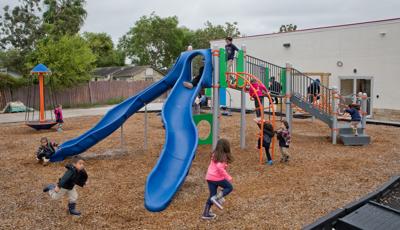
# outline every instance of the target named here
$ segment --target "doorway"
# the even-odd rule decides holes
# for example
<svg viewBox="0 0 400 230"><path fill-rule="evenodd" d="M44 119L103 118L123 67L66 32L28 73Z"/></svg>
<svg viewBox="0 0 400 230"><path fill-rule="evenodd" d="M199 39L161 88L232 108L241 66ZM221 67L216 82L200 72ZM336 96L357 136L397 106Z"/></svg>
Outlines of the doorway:
<svg viewBox="0 0 400 230"><path fill-rule="evenodd" d="M360 77L351 76L347 77L339 77L340 87L339 85L340 93L341 95L345 96L344 101L345 105L346 104L356 103L357 97L358 92L362 92L367 94L368 98L367 105L367 112L368 116L372 116L372 110L373 104L372 97L373 81L373 77Z"/></svg>

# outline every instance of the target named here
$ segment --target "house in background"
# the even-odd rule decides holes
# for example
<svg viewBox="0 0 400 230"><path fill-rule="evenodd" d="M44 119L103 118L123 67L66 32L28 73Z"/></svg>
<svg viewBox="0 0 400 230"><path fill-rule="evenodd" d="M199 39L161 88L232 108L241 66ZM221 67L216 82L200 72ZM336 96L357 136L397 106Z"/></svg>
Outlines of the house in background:
<svg viewBox="0 0 400 230"><path fill-rule="evenodd" d="M316 73L324 73L329 76L329 83L325 83L330 87L337 87L343 96L351 96L361 92L367 93L369 98L367 111L370 116L376 119L400 121L400 92L399 88L400 66L400 18L366 22L298 30L293 32L264 34L237 38L233 41L237 46L246 45L248 55L282 66L287 62L291 63L295 68L303 72L308 72L310 76ZM240 93L231 92L233 100L233 107L240 107ZM225 47L225 40L211 41L211 46ZM324 82L328 81L318 74L312 78L319 78ZM253 105L248 99L246 105Z"/></svg>
<svg viewBox="0 0 400 230"><path fill-rule="evenodd" d="M5 74L17 79L22 78L22 74L19 73L8 69L6 68L0 68L0 73Z"/></svg>
<svg viewBox="0 0 400 230"><path fill-rule="evenodd" d="M150 66L125 66L123 67L106 67L96 68L93 73L92 77L92 81L107 81L111 80L134 81L158 81L165 76L164 74Z"/></svg>

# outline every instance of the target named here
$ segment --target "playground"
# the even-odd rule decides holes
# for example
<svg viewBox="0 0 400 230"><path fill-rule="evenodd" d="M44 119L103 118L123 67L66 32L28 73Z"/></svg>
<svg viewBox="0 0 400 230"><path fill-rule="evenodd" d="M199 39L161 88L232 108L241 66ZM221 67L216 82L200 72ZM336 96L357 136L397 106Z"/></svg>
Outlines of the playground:
<svg viewBox="0 0 400 230"><path fill-rule="evenodd" d="M192 228L205 229L210 227L221 228L259 228L267 226L271 229L298 229L320 217L372 191L400 170L400 162L398 137L400 133L397 127L367 125L369 135L373 137L373 143L367 146L350 147L341 145L332 145L329 137L330 129L323 123L317 120L313 122L309 119L293 119L293 141L290 149L292 158L288 164L276 163L272 166L260 165L258 161L258 151L255 147L258 128L252 121L254 114L246 114L247 127L246 132L247 149L241 150L239 145L240 113L233 113L232 117L221 117L221 137L227 137L231 142L235 161L231 164L229 170L233 178L234 191L227 199L224 211L214 210L218 215L217 219L207 223L200 218L208 192L207 185L204 178L209 162L210 146L199 146L188 176L169 207L165 211L157 213L148 212L143 205L146 178L156 163L165 140L160 117L153 113L149 113L148 150L143 150L144 136L143 126L144 114L139 112L124 123L125 154L120 152L120 134L118 130L105 139L82 154L86 159L86 167L90 176L87 186L78 189L80 197L79 209L85 214L80 218L72 218L65 209L66 202L50 202L46 194L42 193L43 185L57 180L64 171L64 162L53 163L45 167L34 162L34 151L42 136L46 136L55 141L62 143L81 134L93 126L100 120L102 116L78 117L65 119L66 124L62 133L51 131L37 131L27 128L23 123L9 124L0 124L0 169L1 214L0 225L4 228L58 229L71 228L81 229L108 228L181 229ZM204 135L208 128L200 126L200 136ZM279 157L276 150L275 158Z"/></svg>

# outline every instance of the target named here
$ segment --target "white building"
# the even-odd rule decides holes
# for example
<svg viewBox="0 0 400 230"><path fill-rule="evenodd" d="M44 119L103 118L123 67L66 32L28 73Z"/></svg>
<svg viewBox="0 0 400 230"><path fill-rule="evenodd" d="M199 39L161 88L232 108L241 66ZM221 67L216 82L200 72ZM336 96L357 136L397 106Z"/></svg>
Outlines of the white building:
<svg viewBox="0 0 400 230"><path fill-rule="evenodd" d="M247 54L284 67L286 62L290 63L297 69L303 72L317 72L330 73L329 87L337 86L343 95L348 95L361 91L366 92L371 99L371 114L377 119L400 120L400 18L317 28L299 30L294 32L278 33L250 36L235 39L234 43L239 47L244 43L247 48ZM234 92L233 107L240 107L240 95ZM211 46L216 45L224 48L225 40L211 41ZM248 105L253 105L249 100Z"/></svg>

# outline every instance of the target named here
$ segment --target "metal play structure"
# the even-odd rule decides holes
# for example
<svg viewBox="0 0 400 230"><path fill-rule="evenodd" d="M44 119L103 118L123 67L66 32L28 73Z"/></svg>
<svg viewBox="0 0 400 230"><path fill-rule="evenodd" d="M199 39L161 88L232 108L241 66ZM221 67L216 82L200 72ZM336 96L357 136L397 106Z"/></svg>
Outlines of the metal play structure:
<svg viewBox="0 0 400 230"><path fill-rule="evenodd" d="M340 139L346 144L363 144L369 142L369 137L365 133L366 96L361 97L363 120L359 136L350 135L349 125L338 123L339 103L340 96L335 88L331 89L322 85L318 85L318 93L309 90L311 84L315 81L288 64L283 68L247 55L244 44L239 52L232 68L228 70L225 50L218 47L212 49L196 50L190 50L182 53L178 58L175 64L164 78L112 108L105 115L96 125L79 136L63 143L50 159L51 162L61 161L68 157L82 153L110 135L122 126L128 118L169 90L168 98L164 103L161 115L165 130L165 142L156 164L148 176L146 182L144 196L144 202L146 209L155 213L166 209L185 180L188 174L199 144L211 144L214 150L220 135L220 105L226 105L227 90L240 91L240 146L243 150L246 146L246 92L253 87L251 83L253 79L269 87L268 100L265 106L257 95L256 99L259 103L259 109L263 119L275 126L276 116L276 110L273 99L278 103L285 103L285 112L281 105L280 117L284 114L292 129L293 114L292 109L293 104L329 125L332 129L332 141L335 145L337 133ZM212 98L212 113L199 116L193 116L192 105L202 88L206 88L206 95ZM183 83L192 80L192 61L197 56L202 56L204 61L204 69L197 85L192 88L186 88ZM204 119L211 124L211 133L204 141L200 140L196 124ZM145 139L147 139L147 112L145 108ZM260 149L259 160L263 163L263 155ZM257 138L262 138L262 131ZM234 81L228 82L232 76ZM148 145L145 140L145 150ZM123 135L121 131L121 140Z"/></svg>

